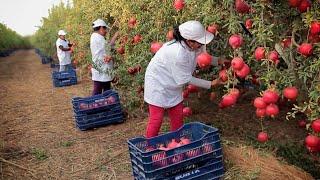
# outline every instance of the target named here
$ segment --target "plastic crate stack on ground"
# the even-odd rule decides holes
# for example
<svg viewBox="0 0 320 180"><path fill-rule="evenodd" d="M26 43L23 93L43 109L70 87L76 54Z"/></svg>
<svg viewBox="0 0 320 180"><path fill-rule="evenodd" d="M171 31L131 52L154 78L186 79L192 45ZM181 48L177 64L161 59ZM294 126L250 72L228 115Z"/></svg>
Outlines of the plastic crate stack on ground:
<svg viewBox="0 0 320 180"><path fill-rule="evenodd" d="M54 60L50 57L43 54L39 49L35 49L35 51L39 56L41 60L42 64L47 64L53 61Z"/></svg>
<svg viewBox="0 0 320 180"><path fill-rule="evenodd" d="M211 127L201 123L196 122L192 123L186 124L177 131L168 133L149 139L142 137L134 138L128 141L130 156L132 165L133 175L136 180L153 180L168 179L172 180L191 179L199 179L203 180L214 179L214 180L221 179L224 174L223 157L220 137L218 129Z"/></svg>
<svg viewBox="0 0 320 180"><path fill-rule="evenodd" d="M62 72L54 71L53 70L52 75L53 85L56 87L60 87L73 85L77 84L77 78L76 71L72 69L73 70L63 71Z"/></svg>
<svg viewBox="0 0 320 180"><path fill-rule="evenodd" d="M82 130L86 130L101 127L109 124L113 124L120 123L124 122L124 115L121 107L120 100L119 96L117 92L113 90L109 90L101 94L89 97L84 98L76 97L72 99L73 109L74 107L74 112L76 127Z"/></svg>

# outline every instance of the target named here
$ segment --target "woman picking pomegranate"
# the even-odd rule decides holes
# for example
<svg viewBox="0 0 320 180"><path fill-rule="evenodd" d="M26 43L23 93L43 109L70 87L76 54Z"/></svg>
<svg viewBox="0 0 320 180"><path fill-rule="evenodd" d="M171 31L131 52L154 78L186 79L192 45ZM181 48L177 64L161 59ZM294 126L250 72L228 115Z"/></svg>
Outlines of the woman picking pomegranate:
<svg viewBox="0 0 320 180"><path fill-rule="evenodd" d="M214 36L212 33L206 31L203 25L197 21L189 21L182 24L174 30L174 40L171 41L164 44L155 55L150 62L147 68L145 76L145 88L144 99L149 105L149 118L146 133L146 138L157 136L161 126L165 110L167 110L170 118L170 130L173 131L179 129L183 124L183 98L182 96L183 86L187 84L191 84L202 88L209 89L222 83L219 79L209 81L193 77L192 75L196 68L198 55L206 51L204 45L210 43ZM216 65L224 63L224 60L220 60L210 57L210 62L212 65Z"/></svg>
<svg viewBox="0 0 320 180"><path fill-rule="evenodd" d="M112 74L113 64L113 60L111 56L110 57L110 52L106 51L106 42L105 37L107 34L109 29L110 29L104 21L100 19L97 19L97 20L93 22L92 27L94 31L91 36L90 41L90 46L92 57L93 66L91 68L93 84L93 90L92 95L95 95L100 94L104 91L111 89L111 82L113 79ZM118 31L107 44L107 48L110 50L112 46L114 46L115 41L118 35Z"/></svg>

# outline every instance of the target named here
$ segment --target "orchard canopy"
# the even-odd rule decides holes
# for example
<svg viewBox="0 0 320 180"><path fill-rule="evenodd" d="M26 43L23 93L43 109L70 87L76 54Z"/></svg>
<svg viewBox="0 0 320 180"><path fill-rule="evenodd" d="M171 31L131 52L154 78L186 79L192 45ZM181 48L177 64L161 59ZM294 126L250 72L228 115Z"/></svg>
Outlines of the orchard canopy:
<svg viewBox="0 0 320 180"><path fill-rule="evenodd" d="M0 52L17 48L23 48L28 47L30 46L29 42L27 38L21 36L14 31L4 25L5 24L0 23Z"/></svg>
<svg viewBox="0 0 320 180"><path fill-rule="evenodd" d="M89 39L92 32L91 24L97 17L106 20L111 27L110 37L117 31L121 32L116 44L116 49L112 54L116 63L115 73L120 80L115 87L127 95L123 99L128 108L137 106L143 102L141 93L143 89L144 71L153 55L150 49L152 43L156 42L163 43L172 38L172 29L179 24L189 20L198 20L207 27L209 31L215 34L215 40L205 47L210 55L224 57L230 60L237 58L233 61L231 69L226 66L222 69L206 68L199 68L198 76L211 80L220 73L220 78L226 81L225 88L217 90L222 95L230 92L230 87L234 86L242 79L260 85L261 96L267 90L267 101L273 105L262 111L263 106L257 106L257 115L260 117L277 115L276 100L285 98L296 102L292 111L288 113L288 119L298 113L304 113L310 122L320 118L319 98L320 90L320 2L313 0L256 0L252 1L236 0L161 0L157 1L151 0L137 0L133 1L121 0L73 0L71 4L61 4L52 8L47 18L42 19L43 24L32 38L33 44L48 54L54 55L55 50L54 46L58 30L65 29L68 33L67 38L76 45L73 57L73 62L88 75L88 69L91 63L91 56L89 50ZM134 74L132 68L142 68L141 72Z"/></svg>

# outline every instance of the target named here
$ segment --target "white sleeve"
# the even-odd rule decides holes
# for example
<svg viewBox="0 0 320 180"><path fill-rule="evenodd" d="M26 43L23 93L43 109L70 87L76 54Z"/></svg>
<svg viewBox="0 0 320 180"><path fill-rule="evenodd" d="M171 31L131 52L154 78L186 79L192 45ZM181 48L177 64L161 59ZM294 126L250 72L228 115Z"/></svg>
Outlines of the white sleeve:
<svg viewBox="0 0 320 180"><path fill-rule="evenodd" d="M172 66L171 69L173 76L174 81L179 85L183 85L188 83L191 80L193 71L193 64L189 58L191 58L183 55L178 55L177 59L175 60L173 59L174 61Z"/></svg>
<svg viewBox="0 0 320 180"><path fill-rule="evenodd" d="M58 39L56 42L56 47L59 48L59 46L63 46L60 40Z"/></svg>
<svg viewBox="0 0 320 180"><path fill-rule="evenodd" d="M211 87L211 81L209 81L193 77L192 77L189 83L190 84L195 85L195 86L207 89L210 89Z"/></svg>

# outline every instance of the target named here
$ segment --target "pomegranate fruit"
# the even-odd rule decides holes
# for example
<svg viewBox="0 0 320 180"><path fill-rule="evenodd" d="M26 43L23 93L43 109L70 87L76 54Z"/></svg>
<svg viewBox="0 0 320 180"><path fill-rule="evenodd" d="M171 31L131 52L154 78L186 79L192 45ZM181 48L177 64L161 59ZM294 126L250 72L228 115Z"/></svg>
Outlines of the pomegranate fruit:
<svg viewBox="0 0 320 180"><path fill-rule="evenodd" d="M189 91L188 90L184 90L182 94L183 98L185 99L189 97Z"/></svg>
<svg viewBox="0 0 320 180"><path fill-rule="evenodd" d="M277 51L271 51L269 54L269 59L275 63L276 65L279 60L279 55Z"/></svg>
<svg viewBox="0 0 320 180"><path fill-rule="evenodd" d="M228 80L227 70L225 68L223 71L222 69L219 73L219 77L222 82L224 82Z"/></svg>
<svg viewBox="0 0 320 180"><path fill-rule="evenodd" d="M233 88L229 90L229 94L232 95L237 99L240 97L240 93L239 89L235 88Z"/></svg>
<svg viewBox="0 0 320 180"><path fill-rule="evenodd" d="M311 34L316 35L320 33L320 22L316 21L315 21L311 23L310 32Z"/></svg>
<svg viewBox="0 0 320 180"><path fill-rule="evenodd" d="M288 0L290 8L291 7L298 7L300 5L301 1L302 0Z"/></svg>
<svg viewBox="0 0 320 180"><path fill-rule="evenodd" d="M275 104L269 104L266 108L266 115L273 117L277 116L279 113L279 109L277 105Z"/></svg>
<svg viewBox="0 0 320 180"><path fill-rule="evenodd" d="M285 97L288 99L293 101L296 100L296 99L298 95L298 90L297 88L293 86L294 87L286 87L283 91L284 98Z"/></svg>
<svg viewBox="0 0 320 180"><path fill-rule="evenodd" d="M247 29L251 29L253 24L253 21L250 19L248 19L245 21L245 25Z"/></svg>
<svg viewBox="0 0 320 180"><path fill-rule="evenodd" d="M184 8L185 4L184 0L175 0L174 3L174 8L178 11L182 10Z"/></svg>
<svg viewBox="0 0 320 180"><path fill-rule="evenodd" d="M236 70L236 75L240 78L244 78L248 75L250 74L250 67L246 64L244 64L243 68L241 70L237 71Z"/></svg>
<svg viewBox="0 0 320 180"><path fill-rule="evenodd" d="M266 90L263 94L263 96L262 97L264 102L268 104L272 103L276 103L278 101L279 97L278 93L276 91L272 90Z"/></svg>
<svg viewBox="0 0 320 180"><path fill-rule="evenodd" d="M236 0L235 3L235 7L237 12L239 13L246 14L244 13L249 13L251 8L244 0Z"/></svg>
<svg viewBox="0 0 320 180"><path fill-rule="evenodd" d="M307 43L302 43L298 48L298 52L302 55L307 57L311 55L312 55L313 51L313 46L311 44Z"/></svg>
<svg viewBox="0 0 320 180"><path fill-rule="evenodd" d="M168 143L167 147L169 150L177 147L178 144L175 139L172 139L170 143Z"/></svg>
<svg viewBox="0 0 320 180"><path fill-rule="evenodd" d="M190 93L194 93L198 92L198 87L191 84L190 83L187 87L188 92Z"/></svg>
<svg viewBox="0 0 320 180"><path fill-rule="evenodd" d="M218 25L216 24L212 24L207 27L207 31L213 34L216 34L218 31Z"/></svg>
<svg viewBox="0 0 320 180"><path fill-rule="evenodd" d="M186 138L187 137L183 137L180 139L180 143L184 145L190 144L191 143L190 139Z"/></svg>
<svg viewBox="0 0 320 180"><path fill-rule="evenodd" d="M152 43L151 44L150 51L154 54L161 48L163 44L159 42L154 42Z"/></svg>
<svg viewBox="0 0 320 180"><path fill-rule="evenodd" d="M219 107L222 108L228 107L233 105L235 104L237 99L236 98L234 95L227 94L223 96L221 102L219 103Z"/></svg>
<svg viewBox="0 0 320 180"><path fill-rule="evenodd" d="M164 167L168 165L168 163L166 157L166 153L164 152L159 152L161 153L157 153L153 155L152 154L152 159L153 165L160 167Z"/></svg>
<svg viewBox="0 0 320 180"><path fill-rule="evenodd" d="M259 133L257 138L259 142L264 143L268 141L268 134L264 132L261 132Z"/></svg>
<svg viewBox="0 0 320 180"><path fill-rule="evenodd" d="M315 120L313 121L311 126L314 132L319 133L320 131L320 119Z"/></svg>
<svg viewBox="0 0 320 180"><path fill-rule="evenodd" d="M255 59L258 61L260 61L265 58L265 49L263 47L260 47L256 48L254 55L255 55Z"/></svg>
<svg viewBox="0 0 320 180"><path fill-rule="evenodd" d="M302 0L298 8L299 12L302 13L306 12L311 6L311 4L310 0Z"/></svg>
<svg viewBox="0 0 320 180"><path fill-rule="evenodd" d="M192 149L186 152L186 156L189 158L195 157L200 155L201 153L201 152L199 148L195 149Z"/></svg>
<svg viewBox="0 0 320 180"><path fill-rule="evenodd" d="M200 68L204 68L211 65L212 60L212 56L206 52L202 52L204 53L199 54L196 59L197 63Z"/></svg>
<svg viewBox="0 0 320 180"><path fill-rule="evenodd" d="M317 147L319 143L320 139L319 141L319 137L312 135L308 135L305 140L305 143L307 147Z"/></svg>
<svg viewBox="0 0 320 180"><path fill-rule="evenodd" d="M258 118L262 118L265 117L266 113L266 109L256 109L256 115Z"/></svg>
<svg viewBox="0 0 320 180"><path fill-rule="evenodd" d="M243 59L240 57L236 57L232 59L231 64L232 68L235 70L241 70L245 64Z"/></svg>
<svg viewBox="0 0 320 180"><path fill-rule="evenodd" d="M188 117L192 115L192 111L190 107L184 107L183 110L183 115L184 117Z"/></svg>
<svg viewBox="0 0 320 180"><path fill-rule="evenodd" d="M257 97L256 99L255 97L254 103L254 107L259 108L257 109L262 109L266 108L267 105L264 101L262 97Z"/></svg>
<svg viewBox="0 0 320 180"><path fill-rule="evenodd" d="M243 39L241 35L235 34L233 35L229 38L229 44L233 49L237 49L237 48L241 47L241 46L243 43Z"/></svg>

